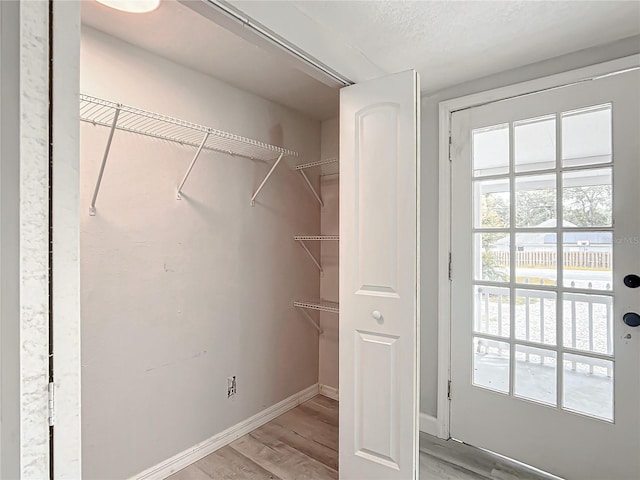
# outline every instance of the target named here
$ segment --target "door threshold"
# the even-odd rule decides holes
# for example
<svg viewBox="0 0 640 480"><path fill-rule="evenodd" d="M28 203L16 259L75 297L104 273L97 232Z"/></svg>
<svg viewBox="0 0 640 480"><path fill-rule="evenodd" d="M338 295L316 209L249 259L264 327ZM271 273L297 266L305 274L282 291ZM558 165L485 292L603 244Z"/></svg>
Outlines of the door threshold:
<svg viewBox="0 0 640 480"><path fill-rule="evenodd" d="M493 480L563 480L562 478L493 452L469 445L454 439L443 440L431 435L420 433L420 451L436 459L462 468L477 475L482 479Z"/></svg>

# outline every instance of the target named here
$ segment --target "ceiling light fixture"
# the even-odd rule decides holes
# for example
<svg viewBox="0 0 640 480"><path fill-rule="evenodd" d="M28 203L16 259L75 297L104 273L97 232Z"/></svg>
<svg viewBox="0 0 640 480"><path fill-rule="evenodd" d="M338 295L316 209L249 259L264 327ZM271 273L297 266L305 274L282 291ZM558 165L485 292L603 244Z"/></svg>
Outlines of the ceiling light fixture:
<svg viewBox="0 0 640 480"><path fill-rule="evenodd" d="M128 13L148 13L158 8L161 0L95 0L99 3L111 8Z"/></svg>

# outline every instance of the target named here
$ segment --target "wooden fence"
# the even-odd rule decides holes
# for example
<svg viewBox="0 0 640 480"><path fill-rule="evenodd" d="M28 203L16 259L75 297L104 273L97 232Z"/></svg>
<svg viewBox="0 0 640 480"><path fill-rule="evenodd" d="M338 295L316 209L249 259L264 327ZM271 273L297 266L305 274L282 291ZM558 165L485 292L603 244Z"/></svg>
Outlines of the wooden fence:
<svg viewBox="0 0 640 480"><path fill-rule="evenodd" d="M568 251L563 253L565 268L606 269L612 269L612 252L600 251ZM520 252L516 252L516 266L521 267L555 267L557 264L557 252L551 251L524 251ZM490 254L498 265L507 266L510 264L510 252L490 252Z"/></svg>

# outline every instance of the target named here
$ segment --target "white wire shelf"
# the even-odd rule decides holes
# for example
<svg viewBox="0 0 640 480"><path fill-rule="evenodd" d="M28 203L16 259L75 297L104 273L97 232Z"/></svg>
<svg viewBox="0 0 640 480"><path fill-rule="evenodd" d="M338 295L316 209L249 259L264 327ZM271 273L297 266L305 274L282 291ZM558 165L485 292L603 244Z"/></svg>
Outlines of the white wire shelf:
<svg viewBox="0 0 640 480"><path fill-rule="evenodd" d="M304 170L314 167L337 163L339 162L339 158L331 158L329 159L321 160L298 165L295 168L301 175L304 181L307 185L313 195L322 207L324 207L324 203L322 199L309 179Z"/></svg>
<svg viewBox="0 0 640 480"><path fill-rule="evenodd" d="M293 305L298 308L313 310L332 313L339 313L339 303L322 300L308 300L304 301L300 301L294 301Z"/></svg>
<svg viewBox="0 0 640 480"><path fill-rule="evenodd" d="M199 147L205 132L209 135L202 149L221 152L242 157L267 161L276 159L280 154L297 157L298 153L287 149L230 133L152 112L87 95L80 94L80 119L86 122L107 127L112 127L115 114L119 111L115 129L143 135L192 147Z"/></svg>
<svg viewBox="0 0 640 480"><path fill-rule="evenodd" d="M299 165L298 165L294 168L297 170L302 170L310 168L329 164L336 163L340 160L337 158L332 158L330 159L323 160L311 162Z"/></svg>
<svg viewBox="0 0 640 480"><path fill-rule="evenodd" d="M339 235L320 235L316 236L296 236L293 238L297 241L339 241Z"/></svg>
<svg viewBox="0 0 640 480"><path fill-rule="evenodd" d="M318 268L320 275L324 275L323 269L321 265L319 260L314 256L305 243L305 241L339 241L339 235L318 235L316 236L294 236L295 241L297 241Z"/></svg>
<svg viewBox="0 0 640 480"><path fill-rule="evenodd" d="M180 199L182 189L203 149L251 159L266 161L276 160L251 199L251 205L255 205L256 198L281 161L284 156L298 157L298 153L294 151L255 140L179 119L91 96L80 94L80 120L92 124L110 128L109 134L90 207L90 215L95 215L95 206L115 130L120 130L182 145L198 148L177 190L177 198Z"/></svg>

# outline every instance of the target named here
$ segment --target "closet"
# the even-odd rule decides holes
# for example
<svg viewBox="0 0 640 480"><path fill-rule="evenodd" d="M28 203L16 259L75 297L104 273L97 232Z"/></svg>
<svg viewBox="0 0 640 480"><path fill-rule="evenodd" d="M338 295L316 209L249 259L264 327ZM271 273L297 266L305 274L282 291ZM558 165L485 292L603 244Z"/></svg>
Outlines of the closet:
<svg viewBox="0 0 640 480"><path fill-rule="evenodd" d="M81 251L83 479L158 478L167 461L184 452L223 445L255 416L267 412L272 417L319 393L338 399L338 93L273 59L274 65L254 47L177 2L163 2L157 11L139 16L114 12L92 2L84 2L81 53L80 123L81 143ZM289 75L294 86L333 104L333 115L305 113L264 97ZM256 65L240 61L220 49L248 55ZM255 80L233 84L229 78L252 75ZM261 76L266 88L249 91ZM281 78L273 74L284 68Z"/></svg>

